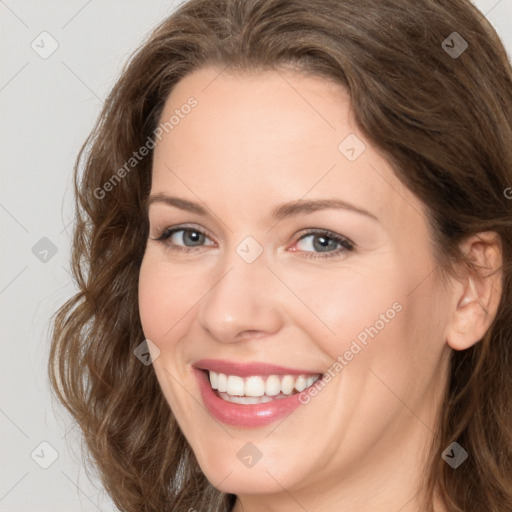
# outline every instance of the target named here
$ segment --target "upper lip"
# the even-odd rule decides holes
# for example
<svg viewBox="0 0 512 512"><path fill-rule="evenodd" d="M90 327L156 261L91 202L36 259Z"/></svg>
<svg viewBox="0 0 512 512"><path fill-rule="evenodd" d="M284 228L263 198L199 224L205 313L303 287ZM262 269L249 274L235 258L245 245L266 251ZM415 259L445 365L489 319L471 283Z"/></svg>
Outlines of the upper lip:
<svg viewBox="0 0 512 512"><path fill-rule="evenodd" d="M258 362L253 362L249 363L215 359L202 359L195 362L193 366L202 370L211 370L218 373L222 373L228 375L234 375L242 377L265 375L317 375L322 373L308 370L293 368Z"/></svg>

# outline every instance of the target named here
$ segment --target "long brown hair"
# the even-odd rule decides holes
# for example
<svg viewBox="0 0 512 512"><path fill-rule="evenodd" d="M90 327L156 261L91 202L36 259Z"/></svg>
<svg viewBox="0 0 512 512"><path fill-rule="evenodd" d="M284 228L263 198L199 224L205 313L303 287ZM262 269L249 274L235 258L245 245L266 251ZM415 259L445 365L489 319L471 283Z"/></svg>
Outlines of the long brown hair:
<svg viewBox="0 0 512 512"><path fill-rule="evenodd" d="M138 162L130 161L133 153L153 140L165 100L179 79L206 64L243 71L274 69L285 66L337 81L348 90L356 122L367 138L388 158L401 181L427 205L439 262L443 269L462 259L458 244L469 235L492 230L501 237L504 263L502 298L495 321L481 341L467 350L452 353L450 377L426 475L427 510L433 510L430 498L436 488L450 511L512 511L512 201L507 198L512 182L512 71L505 51L493 28L469 0L193 0L183 4L159 26L132 57L108 97L94 129L81 150L75 166L76 219L72 252L72 270L79 290L54 316L49 371L53 391L80 425L86 445L107 491L122 511L230 511L237 496L221 493L206 480L167 403L151 366L143 365L133 354L144 338L138 314L137 278L148 235L146 202L151 182L152 152ZM440 453L455 440L470 454L470 460L455 470L443 461ZM454 32L458 32L457 49L467 48L459 55L454 54Z"/></svg>

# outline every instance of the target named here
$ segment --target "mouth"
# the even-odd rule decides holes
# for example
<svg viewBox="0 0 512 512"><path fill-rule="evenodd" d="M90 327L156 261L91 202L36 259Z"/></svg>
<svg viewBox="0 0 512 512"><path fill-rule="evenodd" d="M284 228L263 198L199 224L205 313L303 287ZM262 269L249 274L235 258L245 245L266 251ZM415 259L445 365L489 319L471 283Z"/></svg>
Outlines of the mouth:
<svg viewBox="0 0 512 512"><path fill-rule="evenodd" d="M300 394L321 379L322 373L283 367L261 363L239 363L216 360L201 360L192 366L197 377L204 405L213 416L224 423L241 427L258 427L274 422L288 414L301 405Z"/></svg>
<svg viewBox="0 0 512 512"><path fill-rule="evenodd" d="M274 374L266 376L262 375L254 375L245 378L237 375L228 375L210 370L204 370L208 375L209 380L212 390L217 392L217 395L224 400L233 403L248 405L252 404L267 403L275 400L282 399L300 392L313 385L320 377L320 375L309 376L304 374L297 376L289 374L282 375Z"/></svg>

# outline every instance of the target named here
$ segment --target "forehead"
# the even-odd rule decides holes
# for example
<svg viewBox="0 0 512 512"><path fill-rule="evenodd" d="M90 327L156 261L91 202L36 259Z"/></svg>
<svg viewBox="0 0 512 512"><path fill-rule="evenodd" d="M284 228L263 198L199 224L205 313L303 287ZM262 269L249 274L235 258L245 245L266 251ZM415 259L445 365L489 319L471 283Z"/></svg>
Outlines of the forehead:
<svg viewBox="0 0 512 512"><path fill-rule="evenodd" d="M237 196L244 204L244 211L248 214L284 201L296 200L306 196L310 199L336 197L353 203L368 210L389 226L398 224L414 212L418 223L422 224L423 205L395 176L389 164L365 138L356 125L351 111L349 94L342 86L331 81L289 70L242 73L227 72L215 67L206 67L193 72L178 83L167 100L160 120L163 124L174 115L173 127L157 143L154 156L152 191L179 194L195 201L197 197L223 204ZM192 97L197 101L193 108L183 108Z"/></svg>

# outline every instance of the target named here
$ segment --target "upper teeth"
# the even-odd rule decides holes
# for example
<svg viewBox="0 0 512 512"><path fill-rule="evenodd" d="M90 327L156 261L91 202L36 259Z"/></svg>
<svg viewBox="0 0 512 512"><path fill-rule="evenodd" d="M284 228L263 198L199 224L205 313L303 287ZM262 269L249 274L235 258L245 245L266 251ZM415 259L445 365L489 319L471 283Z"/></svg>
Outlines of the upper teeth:
<svg viewBox="0 0 512 512"><path fill-rule="evenodd" d="M264 395L271 396L275 396L282 392L283 394L290 395L294 389L298 392L302 391L318 380L320 376L314 376L298 375L300 376L286 375L252 376L245 378L238 376L219 373L209 370L209 377L212 388L230 395L237 396L260 397Z"/></svg>

